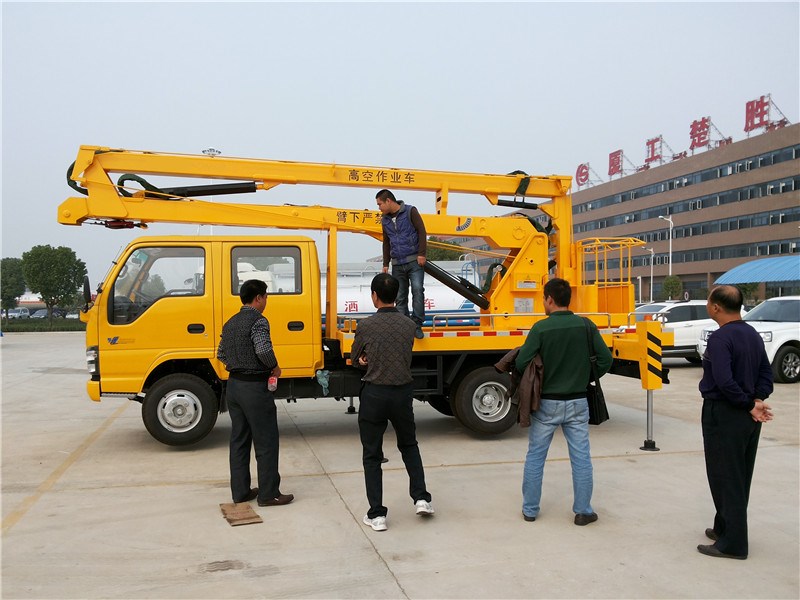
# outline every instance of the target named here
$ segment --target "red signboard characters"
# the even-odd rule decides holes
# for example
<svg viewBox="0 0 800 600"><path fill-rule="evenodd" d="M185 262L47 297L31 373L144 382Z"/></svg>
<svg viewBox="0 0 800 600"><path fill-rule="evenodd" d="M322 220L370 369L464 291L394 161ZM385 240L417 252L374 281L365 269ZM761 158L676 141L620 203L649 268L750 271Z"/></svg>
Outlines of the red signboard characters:
<svg viewBox="0 0 800 600"><path fill-rule="evenodd" d="M646 144L647 148L647 155L644 161L647 165L648 164L657 160L662 161L661 146L662 137L661 136L647 140Z"/></svg>
<svg viewBox="0 0 800 600"><path fill-rule="evenodd" d="M609 154L609 164L608 175L612 176L616 174L623 174L622 164L623 150L618 150Z"/></svg>
<svg viewBox="0 0 800 600"><path fill-rule="evenodd" d="M746 114L744 131L749 132L755 129L769 125L769 116L770 100L768 96L761 96L759 99L750 101L746 103Z"/></svg>
<svg viewBox="0 0 800 600"><path fill-rule="evenodd" d="M704 116L702 119L693 121L690 128L691 143L690 150L697 148L707 147L710 142L710 118Z"/></svg>
<svg viewBox="0 0 800 600"><path fill-rule="evenodd" d="M589 178L589 167L587 162L578 166L575 177L576 182L579 186L583 186L588 182Z"/></svg>

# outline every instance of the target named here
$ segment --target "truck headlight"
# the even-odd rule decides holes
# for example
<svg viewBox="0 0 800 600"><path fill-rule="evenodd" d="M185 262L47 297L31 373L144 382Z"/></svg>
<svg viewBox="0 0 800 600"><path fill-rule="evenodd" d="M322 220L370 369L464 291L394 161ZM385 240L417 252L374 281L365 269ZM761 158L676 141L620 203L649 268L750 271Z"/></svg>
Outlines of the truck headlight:
<svg viewBox="0 0 800 600"><path fill-rule="evenodd" d="M89 373L93 375L97 373L98 346L87 347L86 354L86 360L87 366Z"/></svg>
<svg viewBox="0 0 800 600"><path fill-rule="evenodd" d="M764 342L772 342L772 333L773 332L770 331L766 332L759 332L759 334Z"/></svg>

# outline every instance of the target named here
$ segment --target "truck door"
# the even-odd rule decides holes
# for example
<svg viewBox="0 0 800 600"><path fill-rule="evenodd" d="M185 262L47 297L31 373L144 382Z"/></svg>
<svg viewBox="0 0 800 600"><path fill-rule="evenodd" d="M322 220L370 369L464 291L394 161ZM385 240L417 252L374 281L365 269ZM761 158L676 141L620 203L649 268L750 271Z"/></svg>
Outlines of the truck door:
<svg viewBox="0 0 800 600"><path fill-rule="evenodd" d="M157 245L133 247L123 259L104 295L106 318L100 320L101 326L99 343L101 351L99 362L102 392L139 393L144 379L154 366L170 357L185 359L213 357L217 335L214 323L214 296L210 278L205 278L209 249L207 244L183 244L159 241Z"/></svg>
<svg viewBox="0 0 800 600"><path fill-rule="evenodd" d="M267 282L268 298L264 315L269 321L272 342L284 377L312 377L319 366L317 362L321 354L321 317L319 305L319 282L312 282L312 265L307 264L309 254L306 241L295 244L283 240L273 243L248 240L223 242L221 290L222 324L243 306L238 295L242 282L251 279L259 279Z"/></svg>

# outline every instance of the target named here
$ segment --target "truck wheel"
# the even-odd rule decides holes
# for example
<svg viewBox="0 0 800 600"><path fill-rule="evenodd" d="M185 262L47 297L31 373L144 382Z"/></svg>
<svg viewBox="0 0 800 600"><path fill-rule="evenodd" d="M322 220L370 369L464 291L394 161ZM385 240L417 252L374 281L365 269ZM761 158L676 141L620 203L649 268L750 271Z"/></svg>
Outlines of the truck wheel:
<svg viewBox="0 0 800 600"><path fill-rule="evenodd" d="M507 431L516 421L517 415L509 394L510 378L508 374L498 374L493 366L477 368L466 375L457 389L453 406L456 418L467 428L478 433L495 434Z"/></svg>
<svg viewBox="0 0 800 600"><path fill-rule="evenodd" d="M145 396L142 407L142 419L149 433L157 440L167 445L178 446L192 444L204 438L214 427L218 414L218 401L214 392L206 382L197 376L186 374L175 374L164 377L152 386Z"/></svg>
<svg viewBox="0 0 800 600"><path fill-rule="evenodd" d="M792 346L785 346L778 351L772 364L775 381L783 383L794 383L800 381L800 350Z"/></svg>

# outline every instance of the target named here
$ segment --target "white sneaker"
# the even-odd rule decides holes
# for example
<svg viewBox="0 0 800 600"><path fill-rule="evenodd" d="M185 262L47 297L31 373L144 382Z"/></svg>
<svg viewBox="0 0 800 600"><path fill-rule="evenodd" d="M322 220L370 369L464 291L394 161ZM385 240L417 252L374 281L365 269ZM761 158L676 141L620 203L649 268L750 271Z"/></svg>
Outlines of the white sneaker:
<svg viewBox="0 0 800 600"><path fill-rule="evenodd" d="M416 515L427 516L433 515L435 511L430 502L423 500L419 500L415 503L416 509Z"/></svg>
<svg viewBox="0 0 800 600"><path fill-rule="evenodd" d="M386 517L384 516L380 516L370 519L366 514L363 520L364 524L369 526L375 531L383 531L387 530Z"/></svg>

